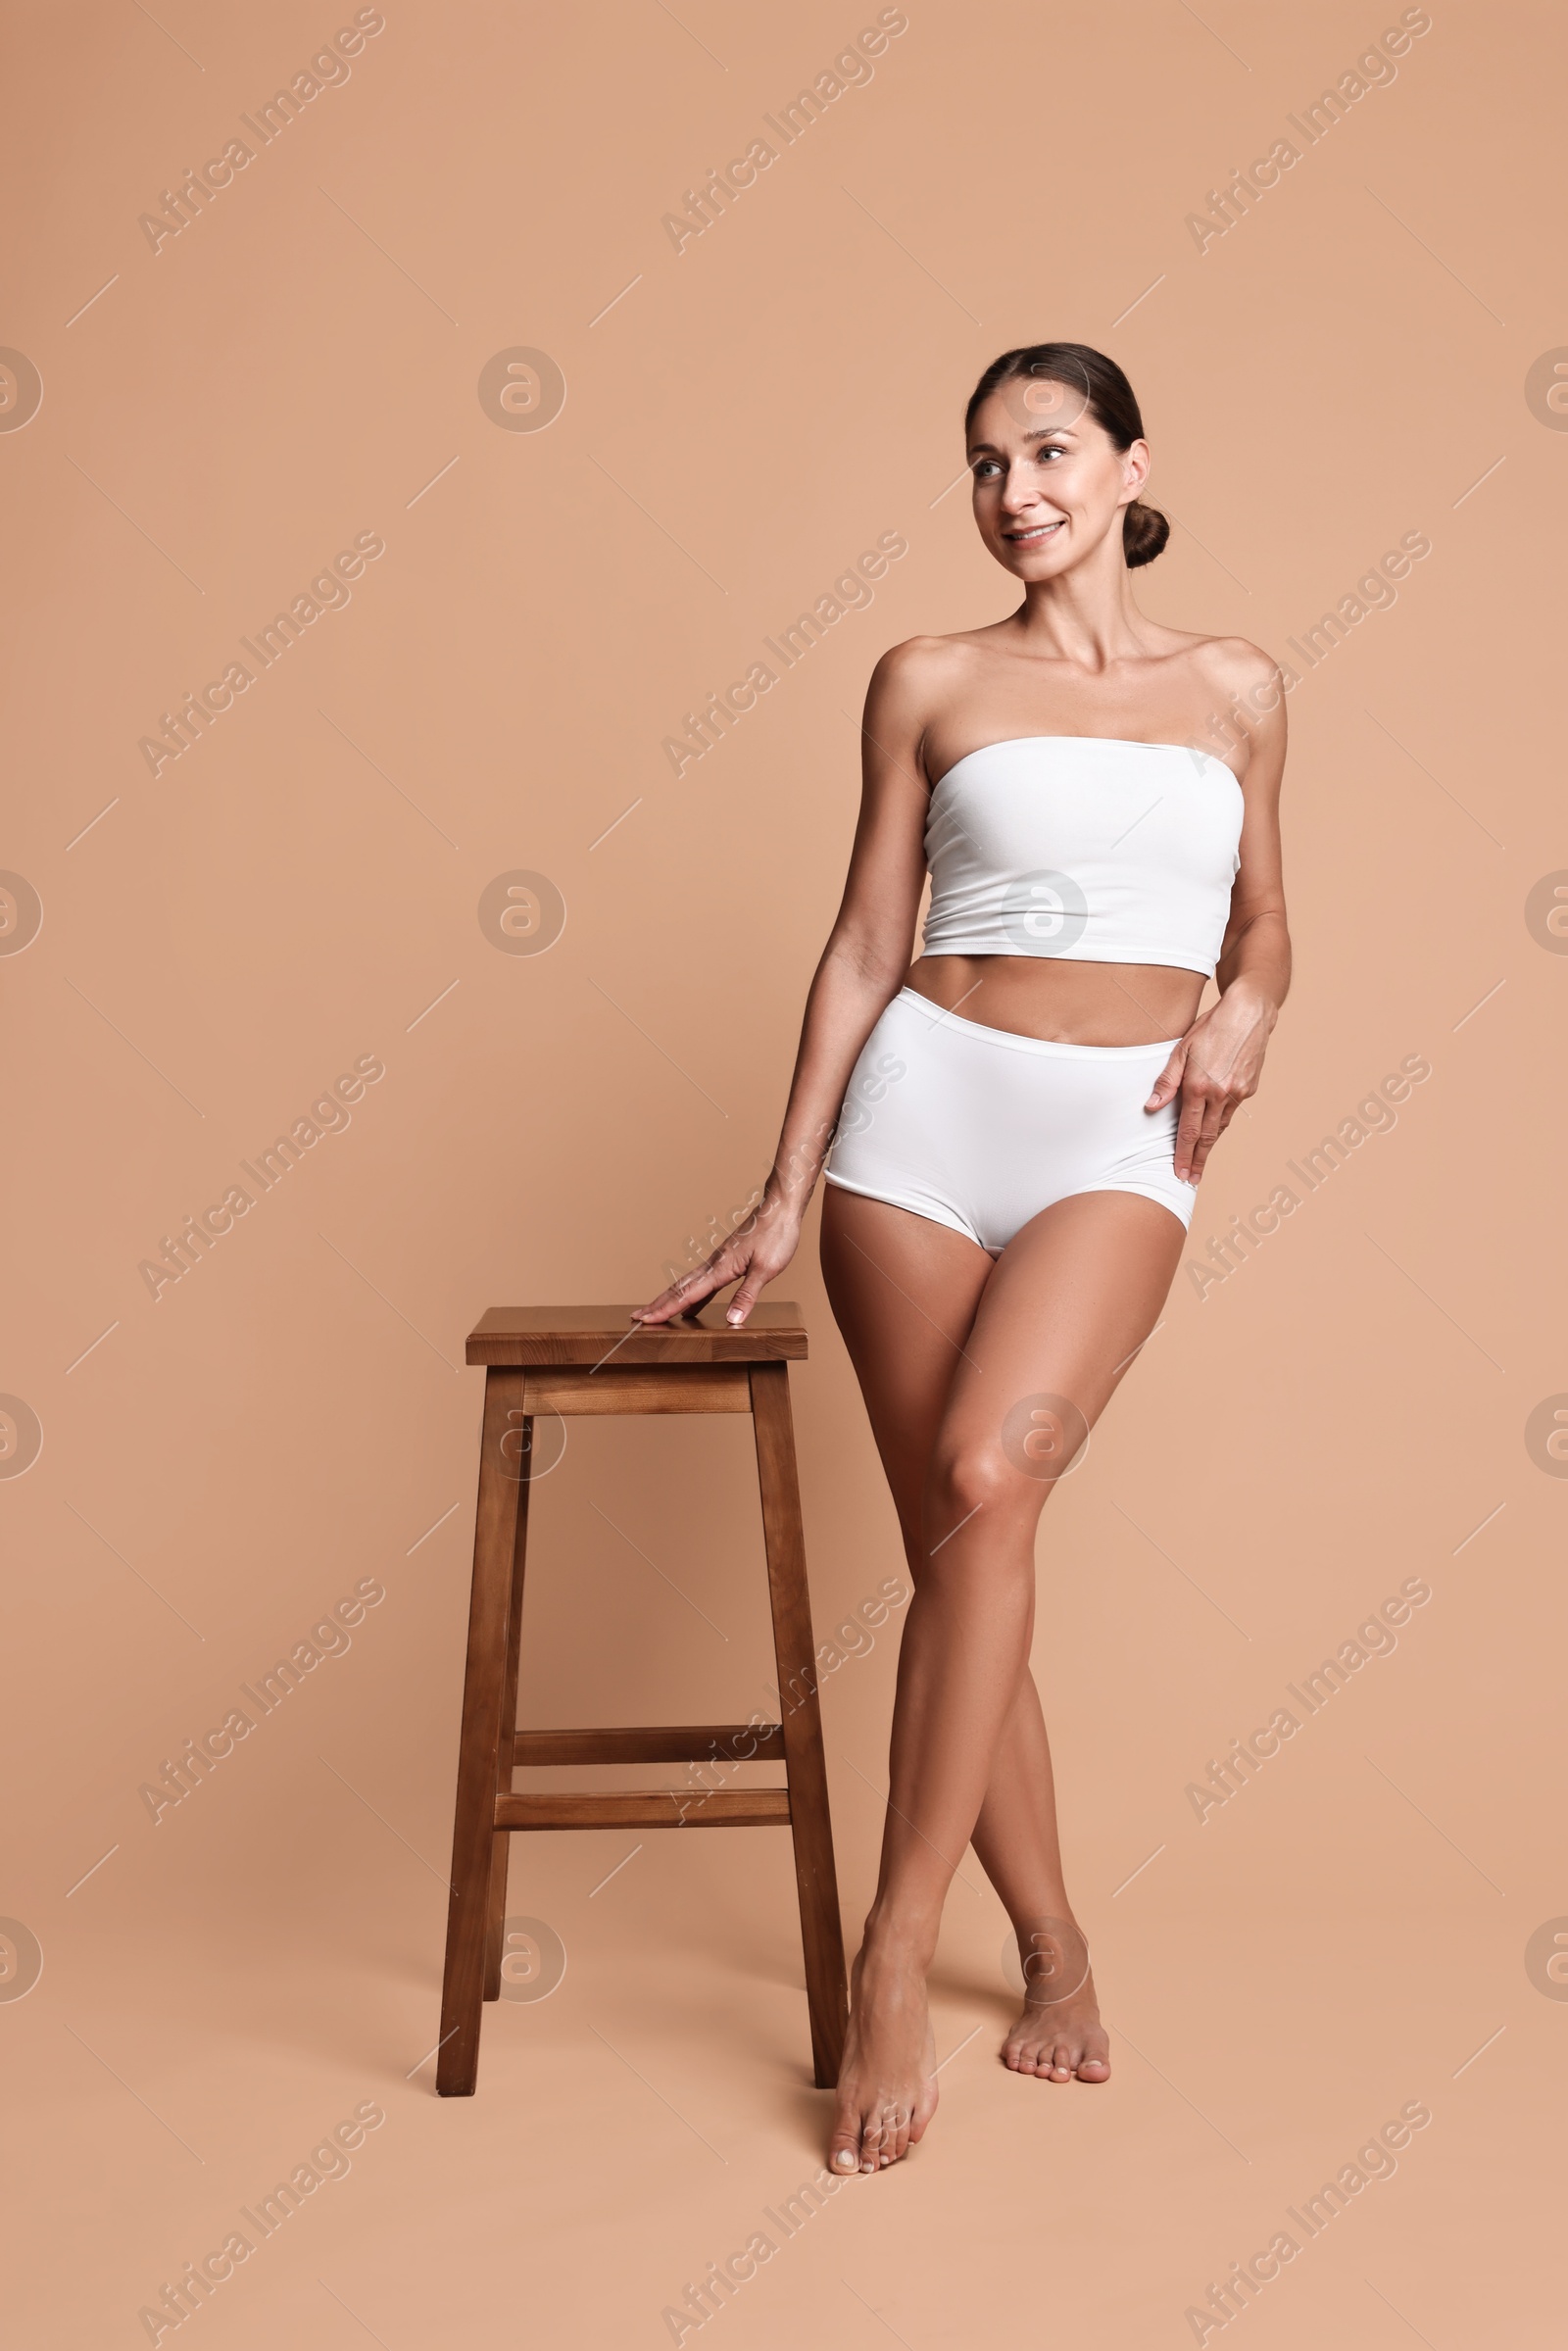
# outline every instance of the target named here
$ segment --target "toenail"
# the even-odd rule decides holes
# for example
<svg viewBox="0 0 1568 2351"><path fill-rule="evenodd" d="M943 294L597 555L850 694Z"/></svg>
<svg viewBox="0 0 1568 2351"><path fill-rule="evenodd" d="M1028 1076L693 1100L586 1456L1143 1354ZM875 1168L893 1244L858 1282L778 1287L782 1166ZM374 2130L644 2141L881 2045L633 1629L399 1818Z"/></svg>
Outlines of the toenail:
<svg viewBox="0 0 1568 2351"><path fill-rule="evenodd" d="M837 2169L854 2169L856 2164L856 2158L853 2150L847 2147L840 2150L833 2160Z"/></svg>

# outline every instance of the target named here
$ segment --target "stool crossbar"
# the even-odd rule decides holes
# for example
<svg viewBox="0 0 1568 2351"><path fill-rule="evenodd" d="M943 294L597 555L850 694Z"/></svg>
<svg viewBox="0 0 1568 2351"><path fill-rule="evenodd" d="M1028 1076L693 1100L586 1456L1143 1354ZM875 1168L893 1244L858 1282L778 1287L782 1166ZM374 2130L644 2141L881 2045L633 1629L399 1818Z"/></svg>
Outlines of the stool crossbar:
<svg viewBox="0 0 1568 2351"><path fill-rule="evenodd" d="M690 1317L665 1326L639 1326L625 1306L491 1308L467 1339L466 1362L487 1367L437 2077L441 2095L470 2095L475 2088L482 2000L499 1997L511 1834L523 1831L786 1826L792 1831L815 2082L829 2087L838 2076L848 2002L788 1382L788 1361L806 1357L808 1340L797 1306L764 1301L739 1330ZM747 1413L753 1421L781 1715L775 1723L533 1730L515 1728L533 1424L538 1415L639 1415L649 1413ZM760 1761L782 1764L784 1784L760 1788L516 1793L512 1774L518 1765Z"/></svg>

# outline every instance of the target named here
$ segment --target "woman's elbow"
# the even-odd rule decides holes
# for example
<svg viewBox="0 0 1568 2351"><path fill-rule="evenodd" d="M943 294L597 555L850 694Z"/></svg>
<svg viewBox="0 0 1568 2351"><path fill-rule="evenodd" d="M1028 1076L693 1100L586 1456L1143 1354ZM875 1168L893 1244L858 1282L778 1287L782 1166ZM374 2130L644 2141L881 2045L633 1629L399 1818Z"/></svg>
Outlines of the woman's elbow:
<svg viewBox="0 0 1568 2351"><path fill-rule="evenodd" d="M892 991L901 983L910 961L911 939L872 935L861 932L834 933L823 955L823 968L835 968L851 981L867 988Z"/></svg>

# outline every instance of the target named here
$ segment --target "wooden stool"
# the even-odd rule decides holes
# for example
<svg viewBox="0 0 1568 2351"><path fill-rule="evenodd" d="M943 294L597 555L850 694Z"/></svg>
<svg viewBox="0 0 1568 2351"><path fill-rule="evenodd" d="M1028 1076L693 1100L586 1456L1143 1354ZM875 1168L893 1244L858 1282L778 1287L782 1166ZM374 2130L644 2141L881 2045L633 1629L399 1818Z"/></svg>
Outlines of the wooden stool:
<svg viewBox="0 0 1568 2351"><path fill-rule="evenodd" d="M490 1308L466 1342L466 1362L487 1366L437 2081L443 2096L474 2092L482 2000L498 1998L512 1831L791 1825L816 2085L832 2086L840 2065L848 2003L788 1383L788 1360L807 1356L807 1336L796 1305L765 1302L738 1329L690 1317L653 1328L634 1323L626 1306ZM537 1414L750 1413L753 1417L782 1721L767 1724L517 1732L515 1724L533 1416ZM514 1793L514 1765L783 1759L783 1787L714 1791L692 1803L689 1790L613 1793Z"/></svg>

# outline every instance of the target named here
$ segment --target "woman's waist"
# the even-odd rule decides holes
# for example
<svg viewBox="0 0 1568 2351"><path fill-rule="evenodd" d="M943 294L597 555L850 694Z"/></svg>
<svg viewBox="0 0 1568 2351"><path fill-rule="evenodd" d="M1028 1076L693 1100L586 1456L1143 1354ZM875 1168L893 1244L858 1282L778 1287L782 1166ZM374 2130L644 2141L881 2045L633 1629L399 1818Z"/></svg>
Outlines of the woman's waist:
<svg viewBox="0 0 1568 2351"><path fill-rule="evenodd" d="M982 1026L1050 1041L1109 1048L1151 1045L1182 1036L1196 1018L1205 980L1201 973L1172 965L1061 960L1031 955L943 954L923 954L909 967L903 986L943 1009Z"/></svg>

